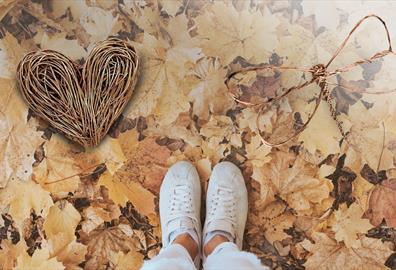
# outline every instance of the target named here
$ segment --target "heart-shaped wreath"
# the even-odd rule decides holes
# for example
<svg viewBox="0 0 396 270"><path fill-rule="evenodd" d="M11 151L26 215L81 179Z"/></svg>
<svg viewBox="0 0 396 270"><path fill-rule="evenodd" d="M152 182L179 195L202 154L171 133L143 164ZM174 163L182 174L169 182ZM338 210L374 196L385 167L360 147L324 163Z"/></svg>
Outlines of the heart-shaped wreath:
<svg viewBox="0 0 396 270"><path fill-rule="evenodd" d="M97 44L92 50L83 65L79 65L60 53L52 50L45 50L28 53L20 62L17 69L17 80L19 88L30 108L36 115L44 119L54 128L68 138L86 147L97 146L120 115L131 97L137 80L139 61L137 54L133 46L122 40L114 38L110 38Z"/></svg>

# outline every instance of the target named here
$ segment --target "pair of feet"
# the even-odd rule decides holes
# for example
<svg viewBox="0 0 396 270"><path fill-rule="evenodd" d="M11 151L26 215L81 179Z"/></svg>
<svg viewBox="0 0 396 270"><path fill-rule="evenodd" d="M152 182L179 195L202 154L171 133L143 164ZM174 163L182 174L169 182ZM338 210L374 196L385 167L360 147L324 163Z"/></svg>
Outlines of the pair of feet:
<svg viewBox="0 0 396 270"><path fill-rule="evenodd" d="M200 218L201 194L201 188L198 173L193 165L185 161L181 161L172 166L168 171L161 186L160 195L160 215L162 231L163 245L165 247L172 244L180 244L185 247L196 264L199 265L201 250L204 259L220 244L228 241L233 242L241 249L248 208L247 191L243 177L238 167L229 162L221 162L214 167L209 182L206 199L206 217L203 230L202 230Z"/></svg>

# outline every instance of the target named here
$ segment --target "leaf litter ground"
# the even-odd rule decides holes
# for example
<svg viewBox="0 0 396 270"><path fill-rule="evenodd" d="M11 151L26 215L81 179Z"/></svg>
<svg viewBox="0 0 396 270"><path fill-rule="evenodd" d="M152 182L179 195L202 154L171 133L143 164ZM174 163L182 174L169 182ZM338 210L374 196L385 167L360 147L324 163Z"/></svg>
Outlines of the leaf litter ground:
<svg viewBox="0 0 396 270"><path fill-rule="evenodd" d="M377 269L396 268L396 210L395 166L396 143L395 94L370 95L361 90L368 88L380 89L396 85L392 71L396 59L386 59L358 67L344 76L337 77L337 83L345 86L333 86L330 90L336 101L336 109L348 134L347 143L343 139L323 102L308 128L294 140L284 146L271 148L262 144L256 126L257 110L236 104L228 95L224 80L228 73L251 64L291 65L309 67L327 60L357 20L369 13L376 13L386 20L395 41L396 25L393 16L396 7L395 3L330 1L163 1L27 1L8 0L0 2L0 211L0 267L5 269L139 269L143 260L154 257L161 248L158 208L159 187L168 167L179 160L189 160L196 165L205 190L212 166L223 160L232 161L242 169L248 187L250 210L243 248L258 255L262 262L276 269ZM16 65L25 53L38 49L55 49L82 63L95 42L102 40L109 36L116 36L130 42L136 47L142 60L141 76L132 101L104 141L95 149L84 149L66 140L28 110L15 86ZM369 23L337 59L335 65L345 65L365 56L365 52L382 50L386 44L375 37L377 25ZM256 78L267 93L273 93L280 85L287 84L292 75L281 79L277 76ZM252 94L259 90L251 87Z"/></svg>

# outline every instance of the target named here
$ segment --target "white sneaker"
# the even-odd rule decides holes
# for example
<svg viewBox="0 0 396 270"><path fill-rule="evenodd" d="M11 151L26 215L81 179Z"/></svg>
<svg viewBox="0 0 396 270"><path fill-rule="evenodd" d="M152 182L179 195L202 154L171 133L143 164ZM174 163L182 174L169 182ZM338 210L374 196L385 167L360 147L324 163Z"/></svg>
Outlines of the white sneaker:
<svg viewBox="0 0 396 270"><path fill-rule="evenodd" d="M203 235L204 239L203 243L206 244L214 235L219 234L224 235L237 245L242 250L243 236L247 217L248 205L247 191L244 179L239 168L231 162L221 162L214 167L212 174L210 178L207 192L206 205L206 218L203 231Z"/></svg>
<svg viewBox="0 0 396 270"><path fill-rule="evenodd" d="M189 162L181 161L171 166L165 176L160 189L160 200L159 204L160 208L160 218L162 233L162 238L163 248L164 248L171 244L178 234L189 233L192 238L197 242L198 250L200 250L201 236L200 208L201 204L201 187L198 173L194 166ZM195 264L198 268L200 257L198 253L194 261Z"/></svg>

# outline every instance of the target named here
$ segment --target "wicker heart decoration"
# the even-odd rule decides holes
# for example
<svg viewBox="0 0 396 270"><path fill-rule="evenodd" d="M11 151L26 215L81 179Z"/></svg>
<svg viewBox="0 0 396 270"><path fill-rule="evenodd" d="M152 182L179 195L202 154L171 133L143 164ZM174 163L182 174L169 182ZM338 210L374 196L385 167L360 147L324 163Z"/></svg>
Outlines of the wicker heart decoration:
<svg viewBox="0 0 396 270"><path fill-rule="evenodd" d="M111 38L97 44L93 49L82 66L74 62L59 52L47 50L32 52L26 55L18 65L17 74L18 86L30 108L38 116L49 122L51 126L68 138L86 147L97 146L107 133L114 122L120 115L131 97L137 80L139 61L135 49L126 42L115 38Z"/></svg>

